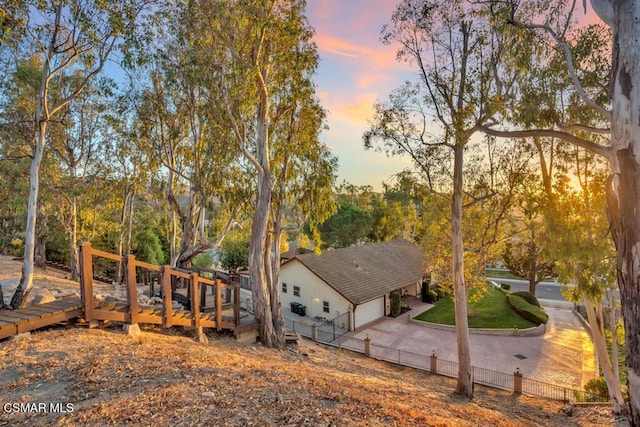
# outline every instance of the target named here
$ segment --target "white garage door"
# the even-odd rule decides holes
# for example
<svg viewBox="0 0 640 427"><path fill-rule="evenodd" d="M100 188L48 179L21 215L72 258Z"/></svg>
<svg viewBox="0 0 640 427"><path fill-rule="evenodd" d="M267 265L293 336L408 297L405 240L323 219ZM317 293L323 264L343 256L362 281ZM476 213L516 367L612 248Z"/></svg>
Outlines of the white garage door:
<svg viewBox="0 0 640 427"><path fill-rule="evenodd" d="M355 326L356 328L384 316L384 296L379 298L357 306L355 310Z"/></svg>

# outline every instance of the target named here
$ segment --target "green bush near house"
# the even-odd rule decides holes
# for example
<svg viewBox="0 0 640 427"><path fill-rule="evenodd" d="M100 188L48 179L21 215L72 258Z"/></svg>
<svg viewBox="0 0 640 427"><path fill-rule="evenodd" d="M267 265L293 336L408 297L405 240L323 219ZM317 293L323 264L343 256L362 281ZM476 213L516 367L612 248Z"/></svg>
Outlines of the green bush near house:
<svg viewBox="0 0 640 427"><path fill-rule="evenodd" d="M401 297L399 292L395 291L391 293L391 316L395 318L399 316L401 312Z"/></svg>
<svg viewBox="0 0 640 427"><path fill-rule="evenodd" d="M507 297L508 302L516 313L521 317L538 325L543 323L546 324L548 320L548 316L543 309L527 302L524 298L513 294L508 294Z"/></svg>
<svg viewBox="0 0 640 427"><path fill-rule="evenodd" d="M511 293L511 295L515 295L520 297L522 298L530 304L534 305L538 307L542 307L541 306L538 300L533 293L532 293L528 291L516 291Z"/></svg>
<svg viewBox="0 0 640 427"><path fill-rule="evenodd" d="M425 302L430 303L435 303L437 300L438 302L438 295L436 291L432 290L428 290L426 293L425 298Z"/></svg>

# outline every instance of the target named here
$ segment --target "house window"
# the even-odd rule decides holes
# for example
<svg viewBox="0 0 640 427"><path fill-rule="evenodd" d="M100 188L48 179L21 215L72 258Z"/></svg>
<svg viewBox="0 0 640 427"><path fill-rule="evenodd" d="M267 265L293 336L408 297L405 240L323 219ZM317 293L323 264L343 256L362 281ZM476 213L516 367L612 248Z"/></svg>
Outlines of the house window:
<svg viewBox="0 0 640 427"><path fill-rule="evenodd" d="M293 288L293 292L294 296L300 297L300 287L298 286L294 286Z"/></svg>
<svg viewBox="0 0 640 427"><path fill-rule="evenodd" d="M287 293L287 284L283 282L282 285L282 293Z"/></svg>
<svg viewBox="0 0 640 427"><path fill-rule="evenodd" d="M330 305L328 301L323 301L323 312L328 313L330 313Z"/></svg>

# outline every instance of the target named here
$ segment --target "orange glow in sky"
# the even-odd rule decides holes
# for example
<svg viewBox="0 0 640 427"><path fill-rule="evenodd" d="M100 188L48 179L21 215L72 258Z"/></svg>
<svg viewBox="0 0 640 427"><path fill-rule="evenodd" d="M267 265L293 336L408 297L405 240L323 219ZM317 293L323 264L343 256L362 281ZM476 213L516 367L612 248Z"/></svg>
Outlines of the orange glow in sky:
<svg viewBox="0 0 640 427"><path fill-rule="evenodd" d="M388 94L406 80L414 80L415 76L411 65L396 61L396 46L385 45L379 40L381 28L389 22L399 0L309 0L307 6L307 17L316 34L314 38L321 59L316 78L317 91L323 105L328 111L329 130L324 132L322 138L331 148L333 153L339 158L339 181L345 179L355 185L370 185L379 190L383 181L389 181L390 176L412 166L407 158L389 158L383 153L363 150L362 134L368 129L374 102L386 98ZM575 13L582 25L600 22L589 6L586 15L580 1Z"/></svg>

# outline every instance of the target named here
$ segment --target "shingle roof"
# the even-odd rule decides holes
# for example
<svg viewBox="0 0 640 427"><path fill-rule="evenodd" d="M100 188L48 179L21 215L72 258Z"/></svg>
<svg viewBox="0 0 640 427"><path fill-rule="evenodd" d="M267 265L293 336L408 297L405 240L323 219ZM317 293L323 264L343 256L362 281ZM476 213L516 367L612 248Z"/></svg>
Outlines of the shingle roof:
<svg viewBox="0 0 640 427"><path fill-rule="evenodd" d="M403 287L417 283L422 277L425 270L425 265L421 249L417 246L405 240L395 240L382 243L331 250L318 255L314 253L297 255L293 258L298 260L355 305L361 304Z"/></svg>

